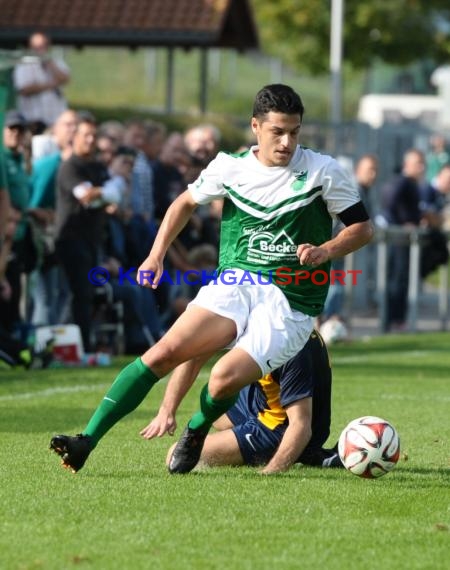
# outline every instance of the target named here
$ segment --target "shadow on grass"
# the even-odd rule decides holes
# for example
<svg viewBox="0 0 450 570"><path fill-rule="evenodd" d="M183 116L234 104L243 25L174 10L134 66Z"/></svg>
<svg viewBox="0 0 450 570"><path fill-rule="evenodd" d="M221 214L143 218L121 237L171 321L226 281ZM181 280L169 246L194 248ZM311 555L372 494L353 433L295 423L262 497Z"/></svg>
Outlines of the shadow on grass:
<svg viewBox="0 0 450 570"><path fill-rule="evenodd" d="M265 476L261 474L258 468L246 466L207 467L198 469L186 474L170 474L167 470L164 461L166 450L153 448L148 455L148 467L140 468L135 462L131 468L132 457L125 455L118 464L116 459L108 465L107 471L101 455L97 458L98 464L89 465L82 470L82 475L88 479L106 481L141 480L143 476L148 480L158 480L165 479L166 483L178 485L190 482L196 484L203 484L209 481L212 485L233 481L248 481L253 485L254 481L258 481L258 485L271 485L276 481L292 482L313 481L329 481L339 485L348 482L352 484L357 483L363 485L381 485L384 489L399 487L418 490L422 489L439 490L446 486L450 476L450 469L443 467L401 467L377 479L365 479L357 477L344 469L326 469L315 467L297 465L286 472ZM107 449L100 454L110 454Z"/></svg>
<svg viewBox="0 0 450 570"><path fill-rule="evenodd" d="M433 468L415 467L404 467L400 470L396 471L397 478L402 479L408 480L412 477L417 477L417 475L429 476L430 475L437 476L435 475L441 476L445 478L450 478L450 468L440 467ZM419 479L415 479L416 482Z"/></svg>

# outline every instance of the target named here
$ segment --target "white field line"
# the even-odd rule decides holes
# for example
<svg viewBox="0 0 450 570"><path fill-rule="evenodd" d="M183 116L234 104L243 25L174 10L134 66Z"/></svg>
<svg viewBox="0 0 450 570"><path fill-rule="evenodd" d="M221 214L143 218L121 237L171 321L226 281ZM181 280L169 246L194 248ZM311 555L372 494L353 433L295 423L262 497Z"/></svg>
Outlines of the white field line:
<svg viewBox="0 0 450 570"><path fill-rule="evenodd" d="M0 396L0 402L5 401L11 401L31 399L42 397L44 398L50 396L61 394L65 394L85 392L93 392L102 389L108 388L111 384L98 384L94 385L88 384L90 385L80 385L64 387L58 387L30 392L18 393L16 394Z"/></svg>
<svg viewBox="0 0 450 570"><path fill-rule="evenodd" d="M441 350L416 350L412 351L392 351L385 354L383 358L384 361L393 359L398 360L408 360L417 357L432 356L438 353L448 352ZM345 364L350 363L373 362L380 361L380 356L377 352L376 354L360 354L348 356L337 357L335 356L331 358L332 364L334 363Z"/></svg>
<svg viewBox="0 0 450 570"><path fill-rule="evenodd" d="M17 401L38 398L44 398L55 395L86 392L94 392L100 390L105 390L110 387L111 383L107 384L95 384L97 385L88 384L63 387L57 387L34 391L0 396L0 402ZM354 355L356 356L336 357L332 358L332 364L340 363L342 364L364 362L378 360L378 356L362 355ZM389 356L401 357L403 359L408 359L415 356L423 356L430 355L436 352L432 350L426 351L390 352ZM403 394L379 394L382 399L407 399L412 400L417 398ZM419 399L432 400L450 401L450 397L442 396L437 397L425 394ZM201 372L197 381L207 381L207 374ZM166 383L167 378L164 378L161 383Z"/></svg>
<svg viewBox="0 0 450 570"><path fill-rule="evenodd" d="M63 387L57 387L34 391L0 396L0 402L17 401L38 398L44 398L55 395L75 393L88 392L94 392L100 390L104 391L110 387L111 383L106 384L85 384ZM197 382L204 382L208 379L206 373L200 373ZM160 381L164 385L168 380L168 378L165 378Z"/></svg>

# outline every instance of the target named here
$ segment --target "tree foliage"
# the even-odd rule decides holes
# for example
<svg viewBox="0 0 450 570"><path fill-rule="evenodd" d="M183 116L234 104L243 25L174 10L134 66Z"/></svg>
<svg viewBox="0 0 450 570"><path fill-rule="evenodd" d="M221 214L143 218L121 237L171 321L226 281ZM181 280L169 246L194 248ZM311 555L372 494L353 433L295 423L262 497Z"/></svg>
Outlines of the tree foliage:
<svg viewBox="0 0 450 570"><path fill-rule="evenodd" d="M344 59L356 69L367 67L374 58L395 64L406 64L422 59L429 58L439 63L450 61L450 0L344 0ZM329 65L331 10L331 0L252 0L255 14L259 27L263 49L273 55L280 57L287 63L300 70L318 73L326 71Z"/></svg>

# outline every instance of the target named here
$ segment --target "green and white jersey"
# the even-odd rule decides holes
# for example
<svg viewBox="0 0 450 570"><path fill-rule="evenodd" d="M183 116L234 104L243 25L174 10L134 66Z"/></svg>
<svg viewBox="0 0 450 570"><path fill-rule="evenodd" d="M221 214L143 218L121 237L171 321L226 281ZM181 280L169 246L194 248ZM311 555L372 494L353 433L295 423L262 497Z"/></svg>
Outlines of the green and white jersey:
<svg viewBox="0 0 450 570"><path fill-rule="evenodd" d="M320 245L331 238L332 217L360 201L358 190L350 175L331 157L298 146L288 166L284 167L266 167L254 155L255 147L240 155L231 155L221 152L188 188L197 203L204 204L218 198L224 198L220 243L219 272L229 269L240 269L262 275L280 287L285 294L292 308L313 316L321 313L328 291L330 262L315 268L300 265L296 253L298 245L305 243ZM316 279L306 278L305 270L316 275ZM318 286L317 281L323 282L326 277L326 283ZM279 278L281 273L292 277Z"/></svg>

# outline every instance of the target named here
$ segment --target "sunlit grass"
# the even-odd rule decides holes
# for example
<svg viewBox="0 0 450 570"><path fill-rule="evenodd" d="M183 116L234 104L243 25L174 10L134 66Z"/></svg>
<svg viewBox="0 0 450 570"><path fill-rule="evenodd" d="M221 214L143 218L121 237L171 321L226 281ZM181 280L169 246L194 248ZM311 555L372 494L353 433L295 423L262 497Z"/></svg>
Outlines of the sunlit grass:
<svg viewBox="0 0 450 570"><path fill-rule="evenodd" d="M328 443L332 445L347 422L366 413L389 419L401 434L402 458L393 472L375 481L360 479L347 472L297 467L284 474L265 478L252 468L218 468L183 476L169 476L163 463L171 438L148 442L140 439L138 433L156 411L165 385L157 385L142 406L106 435L81 472L75 476L58 467L59 459L47 449L51 435L60 432L76 433L81 430L125 359L108 368L0 372L1 486L0 567L7 569L62 569L76 567L98 569L274 569L317 569L402 568L440 570L448 567L450 515L449 507L450 411L450 333L392 336L330 348L334 371L332 432ZM181 406L178 433L190 414L196 409L200 385L207 377L207 369Z"/></svg>

